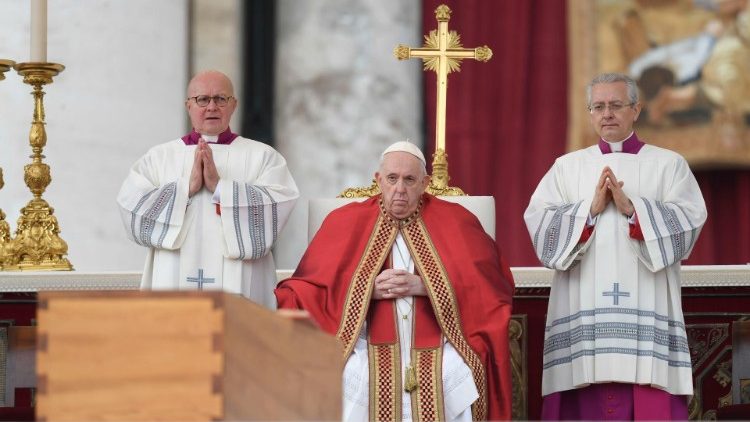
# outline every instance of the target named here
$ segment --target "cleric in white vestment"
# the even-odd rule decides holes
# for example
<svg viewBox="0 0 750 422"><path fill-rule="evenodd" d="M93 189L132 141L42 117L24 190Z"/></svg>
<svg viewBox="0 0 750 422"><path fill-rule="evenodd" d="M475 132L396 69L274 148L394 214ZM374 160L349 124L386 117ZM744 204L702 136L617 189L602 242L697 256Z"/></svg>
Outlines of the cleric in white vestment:
<svg viewBox="0 0 750 422"><path fill-rule="evenodd" d="M543 419L592 420L611 419L687 419L687 397L693 394L692 369L681 303L680 261L687 258L707 217L706 207L698 185L686 161L678 153L643 143L632 130L641 109L635 81L622 74L603 74L594 79L587 89L592 124L601 138L599 144L561 156L543 178L532 196L524 217L536 253L543 265L555 270L548 309L543 356Z"/></svg>
<svg viewBox="0 0 750 422"><path fill-rule="evenodd" d="M275 268L271 250L278 238L298 197L298 190L283 157L270 146L233 134L229 128L230 118L237 105L232 84L227 76L217 71L208 71L197 74L189 84L186 105L194 130L184 137L153 147L133 165L119 192L117 200L128 237L138 244L149 248L142 283L142 289L177 290L221 290L242 295L267 307L275 308L274 288L276 283Z"/></svg>

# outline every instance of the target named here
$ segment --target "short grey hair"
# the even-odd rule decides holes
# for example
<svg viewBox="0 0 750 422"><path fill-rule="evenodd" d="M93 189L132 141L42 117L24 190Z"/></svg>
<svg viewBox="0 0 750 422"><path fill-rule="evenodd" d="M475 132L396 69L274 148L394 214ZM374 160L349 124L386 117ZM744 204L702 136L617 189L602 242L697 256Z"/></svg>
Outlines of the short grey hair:
<svg viewBox="0 0 750 422"><path fill-rule="evenodd" d="M634 104L639 102L639 91L635 80L625 74L619 73L603 73L593 78L591 82L586 86L587 104L590 108L592 99L592 87L599 84L604 84L622 82L626 84L628 93L629 101Z"/></svg>

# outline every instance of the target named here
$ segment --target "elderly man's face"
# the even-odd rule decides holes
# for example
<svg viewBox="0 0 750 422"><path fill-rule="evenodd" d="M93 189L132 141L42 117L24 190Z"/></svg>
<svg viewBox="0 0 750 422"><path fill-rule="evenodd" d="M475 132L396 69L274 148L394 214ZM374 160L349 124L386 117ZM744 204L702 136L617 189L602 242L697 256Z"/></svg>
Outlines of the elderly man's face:
<svg viewBox="0 0 750 422"><path fill-rule="evenodd" d="M421 195L429 184L429 177L423 172L420 160L413 155L406 152L397 151L386 154L379 171L374 174L383 196L383 202L386 210L392 218L401 219L408 217L417 209Z"/></svg>
<svg viewBox="0 0 750 422"><path fill-rule="evenodd" d="M623 82L597 84L592 87L591 94L591 103L592 111L590 115L592 124L598 135L606 141L613 142L623 141L633 130L633 124L637 119L641 109L640 103L631 104L628 96L627 85Z"/></svg>
<svg viewBox="0 0 750 422"><path fill-rule="evenodd" d="M193 128L198 132L205 135L217 135L225 131L229 126L231 117L236 107L236 100L231 97L225 106L221 107L212 99L208 105L202 107L197 104L195 99L189 98L186 103L187 108ZM228 78L219 72L208 72L197 75L190 83L188 89L188 97L192 97L204 95L211 97L218 96L229 97L233 96L233 90L232 85Z"/></svg>

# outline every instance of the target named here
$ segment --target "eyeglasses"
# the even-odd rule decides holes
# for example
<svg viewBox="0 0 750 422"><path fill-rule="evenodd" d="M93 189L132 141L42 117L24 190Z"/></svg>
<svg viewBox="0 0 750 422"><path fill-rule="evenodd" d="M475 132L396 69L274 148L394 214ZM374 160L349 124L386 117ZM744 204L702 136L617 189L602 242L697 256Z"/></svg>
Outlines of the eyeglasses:
<svg viewBox="0 0 750 422"><path fill-rule="evenodd" d="M229 100L235 98L232 96L224 96L220 95L214 96L202 95L191 97L187 98L189 100L193 99L199 107L204 107L208 106L211 100L213 100L215 105L220 107L224 107L228 104Z"/></svg>
<svg viewBox="0 0 750 422"><path fill-rule="evenodd" d="M599 103L592 105L589 108L590 113L595 114L602 114L608 107L611 112L616 113L622 110L627 107L632 107L636 103L629 103L625 104L617 102L609 103L610 104Z"/></svg>

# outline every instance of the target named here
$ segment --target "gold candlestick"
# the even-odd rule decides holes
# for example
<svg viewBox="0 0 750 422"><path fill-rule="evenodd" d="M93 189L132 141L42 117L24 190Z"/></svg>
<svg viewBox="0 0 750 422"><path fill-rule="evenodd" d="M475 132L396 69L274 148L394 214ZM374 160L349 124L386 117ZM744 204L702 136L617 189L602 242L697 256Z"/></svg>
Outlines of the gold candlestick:
<svg viewBox="0 0 750 422"><path fill-rule="evenodd" d="M0 211L0 271L4 268L5 247L10 239L10 226L5 220L5 215L1 208ZM9 71L14 66L15 62L10 60L0 59L0 81L5 79L5 72ZM0 190L4 185L2 168L0 168Z"/></svg>
<svg viewBox="0 0 750 422"><path fill-rule="evenodd" d="M24 78L23 82L33 86L34 108L33 118L29 138L29 142L32 149L31 162L24 167L24 180L34 196L21 211L15 235L6 246L5 270L73 270L72 265L65 256L68 249L67 243L59 236L60 229L52 207L42 198L42 194L51 181L50 167L41 161L44 157L42 152L47 140L45 128L43 99L44 93L42 86L52 83L52 78L65 69L62 64L31 62L15 64L14 68Z"/></svg>

